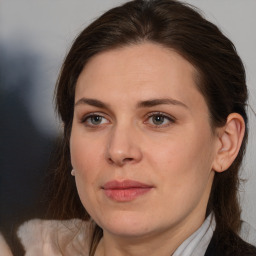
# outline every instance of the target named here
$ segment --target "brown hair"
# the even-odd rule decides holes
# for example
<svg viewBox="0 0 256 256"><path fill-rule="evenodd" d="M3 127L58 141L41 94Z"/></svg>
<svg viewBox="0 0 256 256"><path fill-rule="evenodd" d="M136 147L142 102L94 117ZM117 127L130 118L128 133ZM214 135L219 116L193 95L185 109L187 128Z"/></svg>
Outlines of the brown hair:
<svg viewBox="0 0 256 256"><path fill-rule="evenodd" d="M50 206L52 218L64 219L69 218L81 218L86 220L90 218L83 207L78 196L74 181L70 174L72 168L70 158L69 141L73 117L75 88L78 76L90 58L98 53L127 45L136 44L146 41L153 42L176 51L189 61L196 68L198 75L196 80L198 88L206 100L209 109L212 128L221 127L226 123L227 116L233 112L241 114L246 124L245 136L238 156L228 170L222 173L216 173L208 203L207 212L214 211L218 230L223 231L230 229L237 233L240 227L240 208L238 200L238 192L239 180L238 173L244 153L247 137L247 116L245 110L247 98L247 91L244 66L231 41L213 24L202 17L198 10L191 6L174 0L135 0L110 10L104 14L81 32L74 42L64 62L56 87L56 108L64 126L64 133L60 141L56 159L57 164L54 170L54 176L52 188L52 198ZM95 249L102 234L101 228L96 225L92 237L90 256L94 254Z"/></svg>

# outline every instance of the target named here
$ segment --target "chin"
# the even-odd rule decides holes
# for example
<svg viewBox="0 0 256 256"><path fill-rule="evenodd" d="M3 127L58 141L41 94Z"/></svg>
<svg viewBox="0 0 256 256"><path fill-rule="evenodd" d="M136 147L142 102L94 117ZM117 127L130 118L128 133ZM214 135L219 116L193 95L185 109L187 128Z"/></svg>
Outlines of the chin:
<svg viewBox="0 0 256 256"><path fill-rule="evenodd" d="M139 237L144 236L152 232L154 229L152 225L154 222L149 216L145 216L145 213L143 214L136 213L132 212L133 213L128 213L120 212L119 214L115 214L111 216L106 216L105 214L105 218L95 222L103 229L103 230L114 235L122 237Z"/></svg>
<svg viewBox="0 0 256 256"><path fill-rule="evenodd" d="M103 231L105 231L119 237L131 237L129 238L143 237L149 235L152 231L153 230L149 229L150 225L143 226L143 225L138 226L124 225L109 225L104 227L103 226Z"/></svg>

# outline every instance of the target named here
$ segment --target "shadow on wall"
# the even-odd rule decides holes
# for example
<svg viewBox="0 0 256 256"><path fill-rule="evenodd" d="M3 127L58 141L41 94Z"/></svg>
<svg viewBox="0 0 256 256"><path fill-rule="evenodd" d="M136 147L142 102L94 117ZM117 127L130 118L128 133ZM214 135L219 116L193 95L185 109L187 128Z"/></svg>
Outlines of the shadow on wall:
<svg viewBox="0 0 256 256"><path fill-rule="evenodd" d="M0 138L0 231L3 233L11 247L15 247L15 240L14 236L17 226L28 219L35 218L39 218L44 216L47 203L42 196L44 181L49 163L49 159L55 138L41 133L35 126L26 103L27 97L33 97L31 88L38 85L36 84L40 63L40 57L29 53L3 46L0 46L1 57L0 63Z"/></svg>

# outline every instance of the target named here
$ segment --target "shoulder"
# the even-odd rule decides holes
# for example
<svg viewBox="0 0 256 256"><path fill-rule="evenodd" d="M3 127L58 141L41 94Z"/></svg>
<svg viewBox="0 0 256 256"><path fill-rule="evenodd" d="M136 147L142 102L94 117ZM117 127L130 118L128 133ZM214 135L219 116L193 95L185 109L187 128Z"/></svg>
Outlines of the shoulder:
<svg viewBox="0 0 256 256"><path fill-rule="evenodd" d="M241 225L241 229L239 233L239 234L242 239L250 244L251 244L256 247L256 231L254 227L253 227L248 223L244 221L242 221Z"/></svg>
<svg viewBox="0 0 256 256"><path fill-rule="evenodd" d="M64 255L69 256L77 254L88 251L88 235L89 225L87 222L77 219L67 220L63 221L53 220L43 220L35 219L24 223L18 230L17 234L26 252L26 255L30 255L45 256L49 255L54 256Z"/></svg>
<svg viewBox="0 0 256 256"><path fill-rule="evenodd" d="M256 249L253 245L246 242L240 237L236 234L230 230L227 230L227 231L220 233L217 231L214 232L213 236L205 254L205 256L256 256Z"/></svg>

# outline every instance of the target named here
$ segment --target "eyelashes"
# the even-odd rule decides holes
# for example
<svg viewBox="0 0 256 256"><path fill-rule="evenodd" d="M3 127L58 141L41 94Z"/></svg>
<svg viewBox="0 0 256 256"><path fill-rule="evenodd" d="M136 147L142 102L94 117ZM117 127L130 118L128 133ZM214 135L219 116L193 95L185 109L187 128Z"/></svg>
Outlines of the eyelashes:
<svg viewBox="0 0 256 256"><path fill-rule="evenodd" d="M157 128L164 128L169 126L176 122L176 118L168 114L161 112L151 112L147 114L146 113L145 119L147 119L143 121L143 123L149 125L150 127ZM105 116L104 114L96 112L97 113L90 113L82 117L81 121L80 122L84 124L86 127L93 128L98 129L96 128L101 128L109 124L111 124L110 118Z"/></svg>

